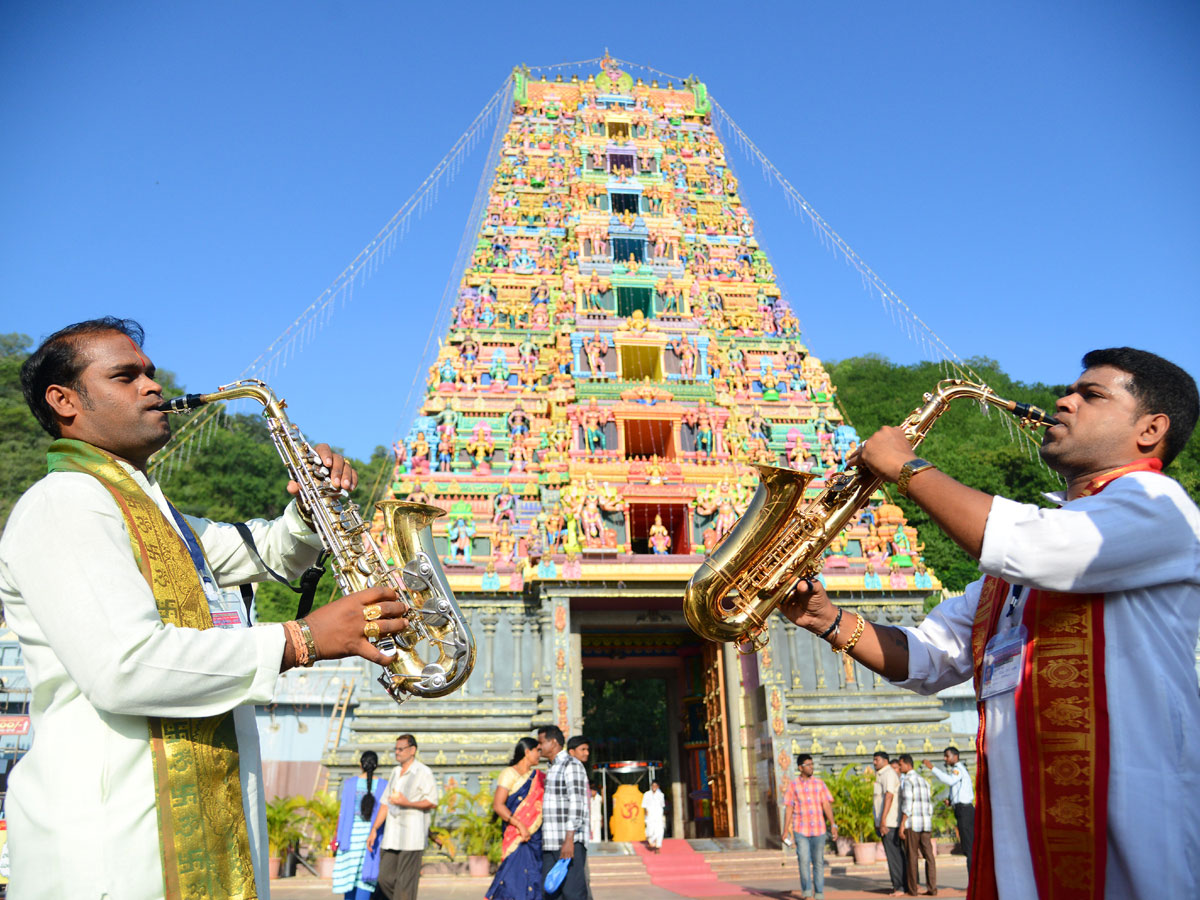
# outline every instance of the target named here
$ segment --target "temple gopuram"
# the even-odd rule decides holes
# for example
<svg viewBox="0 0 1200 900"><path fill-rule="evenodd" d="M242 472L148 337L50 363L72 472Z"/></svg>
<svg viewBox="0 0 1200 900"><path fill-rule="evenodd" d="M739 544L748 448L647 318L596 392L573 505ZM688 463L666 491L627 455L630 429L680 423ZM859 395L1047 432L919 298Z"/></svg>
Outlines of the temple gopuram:
<svg viewBox="0 0 1200 900"><path fill-rule="evenodd" d="M371 747L388 760L395 735L410 731L443 786L487 787L509 759L515 741L547 721L592 740L592 763L628 759L631 747L659 746L674 837L735 837L764 847L777 834L783 783L795 773L794 754L812 751L822 769L867 761L875 748L935 756L952 740L967 748L970 738L952 734L940 701L900 691L774 613L768 646L755 656L701 640L685 624L680 602L687 579L745 511L757 483L754 462L813 472L812 496L855 449L859 436L838 407L836 390L782 295L711 120L705 84L642 82L607 59L595 75L550 82L514 74L514 107L450 324L429 374L421 412L397 447L391 495L438 505L449 514L433 526L444 569L479 646L475 671L463 690L446 698L396 704L377 689L359 697L347 736L329 761L336 775L356 771L358 754ZM863 516L828 549L821 578L836 602L875 621L911 626L921 620L924 599L942 587L922 563L920 537L882 492ZM632 736L590 729L585 701L616 680L625 685Z"/></svg>

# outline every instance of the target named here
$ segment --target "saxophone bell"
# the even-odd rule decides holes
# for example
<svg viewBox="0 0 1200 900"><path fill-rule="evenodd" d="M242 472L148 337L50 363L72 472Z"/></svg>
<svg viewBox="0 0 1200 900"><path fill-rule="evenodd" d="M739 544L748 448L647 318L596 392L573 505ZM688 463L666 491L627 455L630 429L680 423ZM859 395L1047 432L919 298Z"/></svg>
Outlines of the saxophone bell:
<svg viewBox="0 0 1200 900"><path fill-rule="evenodd" d="M440 697L459 689L471 674L475 659L475 641L442 569L429 525L446 512L438 507L389 499L378 504L385 520L387 554L377 542L357 506L345 491L332 487L329 473L316 453L285 412L286 402L278 398L262 380L243 379L206 394L189 394L162 402L154 408L167 413L179 413L213 402L251 398L262 405L269 435L291 479L299 485L297 501L308 507L313 528L332 557L334 575L341 593L348 595L383 583L396 591L409 604L408 627L399 634L379 638L373 643L392 658L379 682L397 703L411 696Z"/></svg>
<svg viewBox="0 0 1200 900"><path fill-rule="evenodd" d="M732 642L741 653L754 653L768 644L768 618L791 594L800 579L815 578L822 568L824 551L844 529L852 525L883 481L867 468L831 474L818 495L806 503L805 490L814 475L780 467L758 465L760 481L750 505L689 580L684 593L683 608L687 622L699 636L717 642ZM986 385L957 380L943 381L901 425L914 450L953 400L967 399L1002 408L1019 418L1021 426L1050 427L1061 423L1039 407L1000 398Z"/></svg>

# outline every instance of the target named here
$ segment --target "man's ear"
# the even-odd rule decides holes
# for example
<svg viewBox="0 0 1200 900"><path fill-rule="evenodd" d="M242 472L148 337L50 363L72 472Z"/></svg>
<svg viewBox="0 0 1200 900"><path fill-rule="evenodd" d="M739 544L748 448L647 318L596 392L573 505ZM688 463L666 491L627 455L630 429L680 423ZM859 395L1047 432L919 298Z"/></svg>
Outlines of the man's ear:
<svg viewBox="0 0 1200 900"><path fill-rule="evenodd" d="M1138 449L1144 453L1150 454L1162 457L1166 446L1165 441L1170 425L1169 417L1164 413L1156 413L1144 415L1138 423L1139 429L1136 438Z"/></svg>
<svg viewBox="0 0 1200 900"><path fill-rule="evenodd" d="M79 392L71 388L55 384L47 387L45 394L46 401L52 411L61 418L70 421L82 410L83 404Z"/></svg>

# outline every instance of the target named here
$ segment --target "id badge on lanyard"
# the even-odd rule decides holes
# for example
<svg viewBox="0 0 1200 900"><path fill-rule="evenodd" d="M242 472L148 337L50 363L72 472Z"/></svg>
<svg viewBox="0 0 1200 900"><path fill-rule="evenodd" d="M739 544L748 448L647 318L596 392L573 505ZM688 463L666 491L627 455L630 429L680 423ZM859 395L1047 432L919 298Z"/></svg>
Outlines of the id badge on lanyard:
<svg viewBox="0 0 1200 900"><path fill-rule="evenodd" d="M171 510L175 517L185 544L201 582L207 601L213 625L220 628L232 628L247 627L250 623L243 616L243 605L237 592L224 591L217 585L209 573L203 554L190 528L179 512L171 505Z"/></svg>
<svg viewBox="0 0 1200 900"><path fill-rule="evenodd" d="M993 636L986 646L983 658L980 698L983 699L1014 691L1019 684L1024 665L1028 633L1026 628L1022 623L1018 627Z"/></svg>

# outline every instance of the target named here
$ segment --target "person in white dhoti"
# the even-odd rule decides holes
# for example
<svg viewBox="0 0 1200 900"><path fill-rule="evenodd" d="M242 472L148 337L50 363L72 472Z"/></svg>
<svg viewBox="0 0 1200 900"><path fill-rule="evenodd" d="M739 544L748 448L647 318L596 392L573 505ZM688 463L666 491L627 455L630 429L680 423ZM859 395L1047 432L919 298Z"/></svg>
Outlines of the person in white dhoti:
<svg viewBox="0 0 1200 900"><path fill-rule="evenodd" d="M1187 444L1198 415L1196 382L1179 367L1145 351L1118 348L1087 353L1083 373L1056 403L1056 423L1043 435L1041 458L1066 480L1066 491L1051 497L1060 508L1046 509L973 490L916 458L902 430L888 427L867 439L850 461L892 482L977 560L986 577L935 608L917 629L876 625L834 606L820 584L802 583L782 609L792 620L901 686L929 694L974 676L980 711L974 847L969 895L977 900L1060 897L1132 900L1200 895L1200 771L1187 762L1200 742L1200 695L1197 691L1194 651L1200 619L1200 513L1183 488L1161 472ZM1147 785L1171 785L1146 803Z"/></svg>
<svg viewBox="0 0 1200 900"><path fill-rule="evenodd" d="M589 813L589 822L590 830L589 843L600 843L603 839L604 799L594 785L590 790Z"/></svg>
<svg viewBox="0 0 1200 900"><path fill-rule="evenodd" d="M657 781L652 781L648 791L643 794L641 803L644 814L644 820L648 846L656 852L660 852L665 830L665 795L661 790Z"/></svg>
<svg viewBox="0 0 1200 900"><path fill-rule="evenodd" d="M294 502L278 520L248 522L262 559L250 551L235 527L178 514L146 469L147 459L169 439L169 416L154 409L163 399L137 323L109 318L72 325L47 339L22 366L21 381L30 409L55 440L48 453L49 473L15 505L0 543L0 596L8 623L18 635L32 691L33 746L12 771L6 802L11 868L10 898L268 898L265 817L254 703L271 701L279 671L323 657L361 656L378 663L389 660L364 637L365 610L377 607L380 634L402 630L406 608L391 590L379 588L350 595L314 611L305 622L251 626L236 585L266 578L262 562L293 577L315 559L321 545ZM352 490L358 477L340 456L318 445L334 484Z"/></svg>

